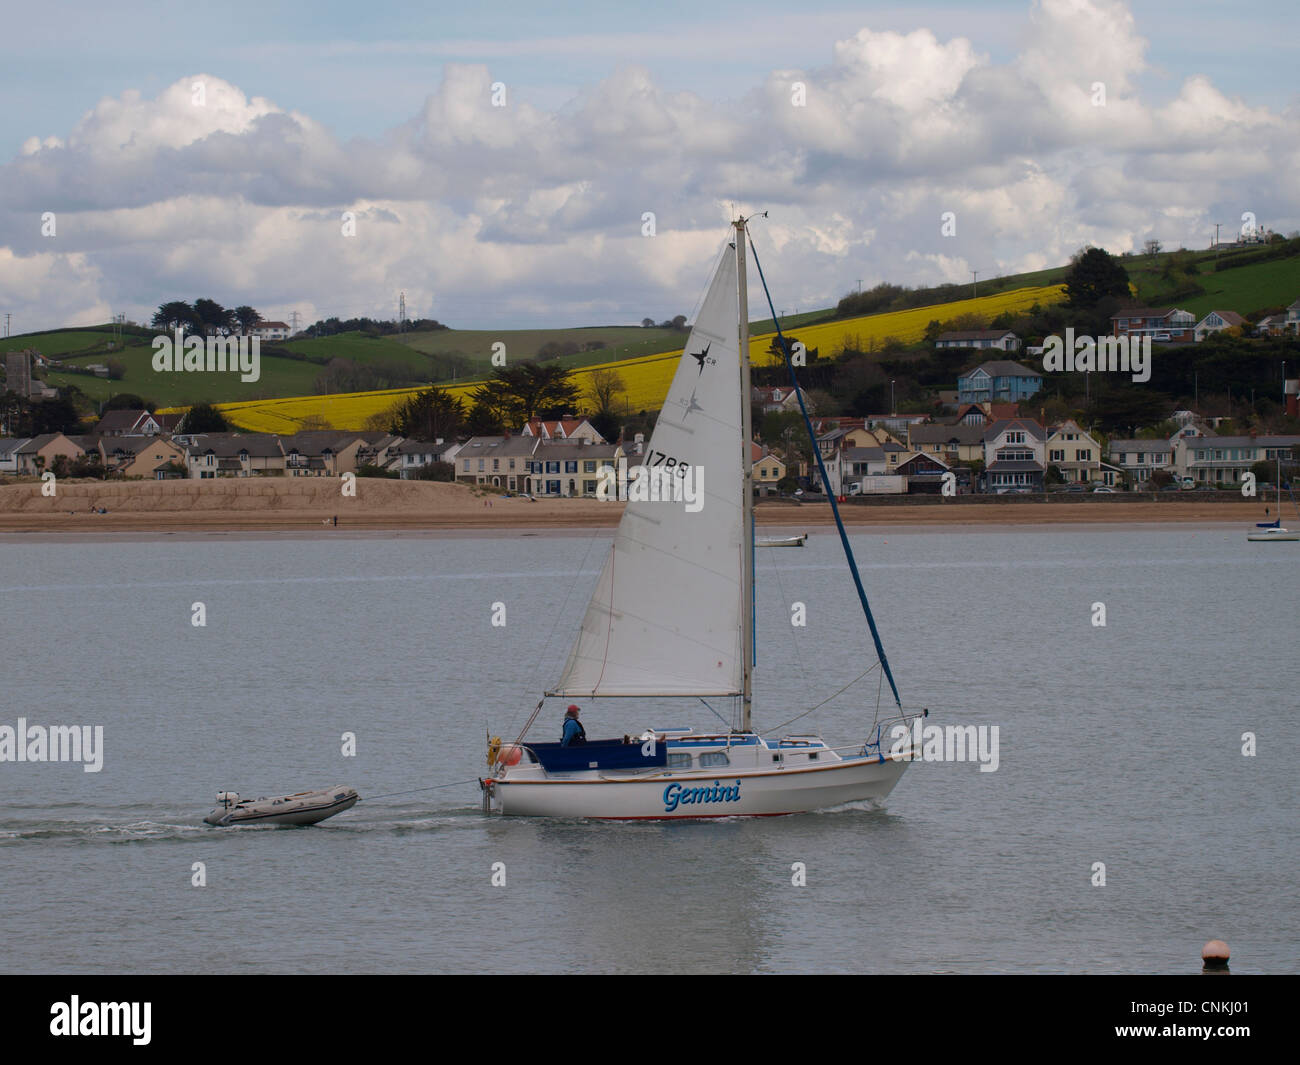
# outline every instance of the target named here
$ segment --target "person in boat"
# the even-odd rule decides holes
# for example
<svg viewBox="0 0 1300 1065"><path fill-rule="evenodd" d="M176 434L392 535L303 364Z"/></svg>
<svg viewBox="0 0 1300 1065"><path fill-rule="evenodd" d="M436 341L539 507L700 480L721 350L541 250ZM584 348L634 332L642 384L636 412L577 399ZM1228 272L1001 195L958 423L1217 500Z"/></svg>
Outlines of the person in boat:
<svg viewBox="0 0 1300 1065"><path fill-rule="evenodd" d="M571 704L567 709L563 727L561 746L571 746L582 745L586 743L586 736L584 728L578 719L581 710L577 705Z"/></svg>

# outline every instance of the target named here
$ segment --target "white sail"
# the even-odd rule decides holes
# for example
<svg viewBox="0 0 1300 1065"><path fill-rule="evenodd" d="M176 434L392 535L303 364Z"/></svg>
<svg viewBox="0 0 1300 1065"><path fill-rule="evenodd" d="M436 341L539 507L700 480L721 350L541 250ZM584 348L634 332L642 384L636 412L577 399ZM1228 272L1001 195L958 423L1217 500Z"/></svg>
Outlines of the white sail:
<svg viewBox="0 0 1300 1065"><path fill-rule="evenodd" d="M637 501L635 483L576 642L561 678L550 694L565 696L736 695L742 692L743 540L742 401L738 329L739 307L735 251L730 247L724 251L645 452L643 472L671 485L675 478L701 494L695 513L682 501Z"/></svg>

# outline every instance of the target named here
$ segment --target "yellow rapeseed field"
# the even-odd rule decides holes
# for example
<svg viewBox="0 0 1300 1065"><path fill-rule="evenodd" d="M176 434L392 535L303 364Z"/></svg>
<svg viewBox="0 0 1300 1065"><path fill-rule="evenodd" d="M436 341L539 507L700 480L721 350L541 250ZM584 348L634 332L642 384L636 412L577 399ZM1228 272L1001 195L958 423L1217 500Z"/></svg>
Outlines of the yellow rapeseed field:
<svg viewBox="0 0 1300 1065"><path fill-rule="evenodd" d="M990 319L1004 312L1027 310L1036 303L1044 306L1064 299L1063 285L1015 289L985 297L836 321L795 329L792 334L807 347L819 349L821 356L830 357L847 343L865 351L877 346L890 336L909 344L921 340L931 320L947 321L969 313ZM336 429L360 430L370 416L382 413L419 390L410 388L376 392L332 394L218 404L233 425L248 431L290 434L296 432L305 418L318 415ZM662 404L681 355L681 350L591 366L574 372L573 380L585 392L588 375L599 369L615 369L623 380L629 410L657 410ZM772 362L769 350L775 332L751 337L751 358L757 366ZM466 400L478 384L450 386L446 390Z"/></svg>

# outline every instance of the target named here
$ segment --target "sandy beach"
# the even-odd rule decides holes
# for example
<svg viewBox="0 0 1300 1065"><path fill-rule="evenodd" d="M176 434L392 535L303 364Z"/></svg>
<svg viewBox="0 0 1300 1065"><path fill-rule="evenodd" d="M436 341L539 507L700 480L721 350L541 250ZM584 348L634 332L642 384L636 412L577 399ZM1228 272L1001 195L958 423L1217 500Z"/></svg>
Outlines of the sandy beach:
<svg viewBox="0 0 1300 1065"><path fill-rule="evenodd" d="M483 494L461 484L359 478L355 497L342 496L338 479L297 478L293 479L224 479L212 481L60 482L54 497L42 495L40 483L0 485L0 533L98 533L216 531L431 530L484 529L510 534L549 529L615 527L623 504L580 499L539 500ZM1263 504L1258 500L1170 493L1167 498L1111 496L1044 501L1039 497L907 501L887 499L843 505L846 524L860 526L1028 526L1161 523L1216 524L1263 520ZM787 529L814 528L833 524L829 505L764 500L756 508L756 524Z"/></svg>

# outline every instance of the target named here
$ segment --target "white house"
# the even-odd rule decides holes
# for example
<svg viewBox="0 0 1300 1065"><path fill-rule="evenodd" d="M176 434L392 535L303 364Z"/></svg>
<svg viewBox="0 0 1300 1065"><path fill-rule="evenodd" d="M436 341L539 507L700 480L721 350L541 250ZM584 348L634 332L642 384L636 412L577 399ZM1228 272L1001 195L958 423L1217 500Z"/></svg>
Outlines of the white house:
<svg viewBox="0 0 1300 1065"><path fill-rule="evenodd" d="M1072 420L1066 420L1052 430L1047 440L1047 463L1058 467L1067 483L1085 483L1104 481L1101 457L1101 448L1098 442Z"/></svg>
<svg viewBox="0 0 1300 1065"><path fill-rule="evenodd" d="M1043 426L1030 418L1014 418L995 421L986 428L984 435L985 469L985 483L987 491L998 492L1018 488L1042 491L1046 465L1046 432Z"/></svg>
<svg viewBox="0 0 1300 1065"><path fill-rule="evenodd" d="M973 331L951 331L940 334L934 342L935 348L961 348L994 349L1006 351L1019 350L1020 342L1018 335L1009 330L975 330Z"/></svg>
<svg viewBox="0 0 1300 1065"><path fill-rule="evenodd" d="M289 324L278 321L262 321L253 326L249 331L249 335L257 337L263 340L280 340L289 338Z"/></svg>
<svg viewBox="0 0 1300 1065"><path fill-rule="evenodd" d="M1203 341L1209 335L1235 328L1244 329L1249 325L1242 316L1233 311L1211 311L1195 325L1194 337L1197 342Z"/></svg>

